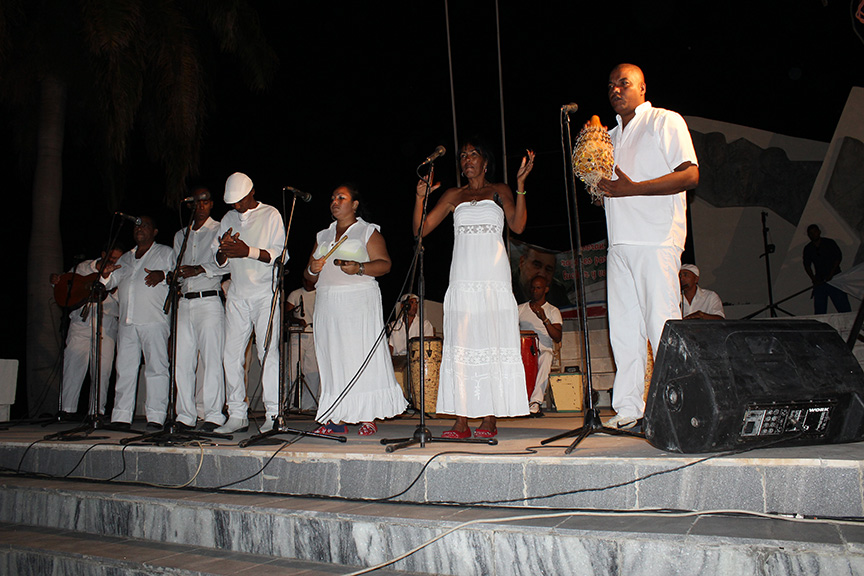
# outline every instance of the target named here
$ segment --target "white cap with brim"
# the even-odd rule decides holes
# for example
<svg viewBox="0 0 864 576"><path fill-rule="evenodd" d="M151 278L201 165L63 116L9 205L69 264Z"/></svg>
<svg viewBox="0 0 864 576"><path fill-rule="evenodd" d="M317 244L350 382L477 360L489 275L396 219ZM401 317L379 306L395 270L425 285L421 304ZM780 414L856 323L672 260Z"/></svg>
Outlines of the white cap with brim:
<svg viewBox="0 0 864 576"><path fill-rule="evenodd" d="M238 202L248 195L253 190L253 183L248 176L240 172L236 172L227 179L225 187L224 200L225 204L233 204Z"/></svg>
<svg viewBox="0 0 864 576"><path fill-rule="evenodd" d="M700 276L700 272L698 267L696 265L690 264L683 264L681 267L681 271L686 270L698 277Z"/></svg>

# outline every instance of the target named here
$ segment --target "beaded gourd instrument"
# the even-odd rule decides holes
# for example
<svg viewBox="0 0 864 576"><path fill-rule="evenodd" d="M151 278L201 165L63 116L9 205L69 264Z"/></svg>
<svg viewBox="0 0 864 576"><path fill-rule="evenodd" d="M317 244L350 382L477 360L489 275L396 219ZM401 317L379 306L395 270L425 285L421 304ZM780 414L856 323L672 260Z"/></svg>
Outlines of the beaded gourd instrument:
<svg viewBox="0 0 864 576"><path fill-rule="evenodd" d="M597 185L601 178L611 178L614 164L613 146L608 132L600 122L599 116L594 115L585 125L576 138L572 156L574 175L584 182L586 189L594 202L599 202L604 196L603 192L597 189Z"/></svg>

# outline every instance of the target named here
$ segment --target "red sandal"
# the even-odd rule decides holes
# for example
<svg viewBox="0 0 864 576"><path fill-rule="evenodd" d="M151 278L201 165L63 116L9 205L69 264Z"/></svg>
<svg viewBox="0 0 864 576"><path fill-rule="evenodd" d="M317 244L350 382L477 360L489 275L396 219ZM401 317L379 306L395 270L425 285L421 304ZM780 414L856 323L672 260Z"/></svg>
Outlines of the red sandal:
<svg viewBox="0 0 864 576"><path fill-rule="evenodd" d="M333 424L332 422L328 422L328 423L321 426L314 431L315 434L332 435L340 435L348 433L347 425L344 424L340 425Z"/></svg>
<svg viewBox="0 0 864 576"><path fill-rule="evenodd" d="M471 436L471 432L470 428L468 428L462 432L455 430L448 430L443 432L441 436L442 438L451 439L466 439Z"/></svg>
<svg viewBox="0 0 864 576"><path fill-rule="evenodd" d="M377 426L374 422L363 422L357 433L362 436L367 436L374 435L378 431Z"/></svg>
<svg viewBox="0 0 864 576"><path fill-rule="evenodd" d="M474 431L474 438L492 438L497 435L497 427L491 431L479 428Z"/></svg>

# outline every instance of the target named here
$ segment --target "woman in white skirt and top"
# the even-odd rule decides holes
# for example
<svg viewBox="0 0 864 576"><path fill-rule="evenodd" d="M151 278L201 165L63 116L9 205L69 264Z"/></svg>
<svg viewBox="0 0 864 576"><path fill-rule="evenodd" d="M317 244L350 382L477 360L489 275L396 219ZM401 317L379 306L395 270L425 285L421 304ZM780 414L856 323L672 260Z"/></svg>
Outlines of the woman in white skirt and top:
<svg viewBox="0 0 864 576"><path fill-rule="evenodd" d="M377 225L366 222L358 213L361 209L361 197L355 185L345 184L336 188L331 197L330 210L335 222L319 233L303 277L316 285L317 298L313 321L316 355L320 370L321 388L317 420L323 425L315 431L324 434L347 434L347 424L362 423L357 433L370 436L378 430L374 420L389 418L402 413L408 404L395 377L384 332L381 294L375 278L390 272L391 262L384 239Z"/></svg>
<svg viewBox="0 0 864 576"><path fill-rule="evenodd" d="M517 305L513 294L509 263L502 235L505 225L515 233L523 232L527 219L524 183L533 168L534 153L528 150L518 171L516 196L506 184L489 182L495 166L488 148L475 139L464 142L460 149L460 166L468 182L465 186L448 189L428 213L423 230L424 236L432 231L452 212L454 223L454 244L449 284L444 303L444 336L437 405L437 413L456 415L456 423L441 436L459 439L471 436L468 418L482 418L482 422L473 433L476 438L491 438L497 434L496 418L527 415L529 410L524 370L521 358ZM427 186L422 179L418 184L413 219L414 234L418 234Z"/></svg>

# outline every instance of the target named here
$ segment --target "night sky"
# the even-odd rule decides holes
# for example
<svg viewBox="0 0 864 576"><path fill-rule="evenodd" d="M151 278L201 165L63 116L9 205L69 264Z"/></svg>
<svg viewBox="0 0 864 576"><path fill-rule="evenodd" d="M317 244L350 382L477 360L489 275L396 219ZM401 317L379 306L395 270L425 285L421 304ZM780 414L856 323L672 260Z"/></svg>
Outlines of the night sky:
<svg viewBox="0 0 864 576"><path fill-rule="evenodd" d="M558 250L570 247L558 110L564 103L577 102L580 110L572 116L573 136L590 115L597 114L608 127L615 121L604 92L609 70L620 61L636 63L645 71L648 99L657 107L799 137L829 142L851 87L864 85L864 49L851 15L860 0L630 2L500 1L501 52L509 182L515 183L515 172L525 148L537 151L537 165L526 186L529 217L523 240ZM328 204L331 191L345 180L359 184L375 222L380 224L394 263L390 275L381 279L385 310L389 310L405 277L412 253L411 214L417 165L440 144L448 151L436 164L436 178L446 187L457 184L444 0L397 2L354 1L257 3L268 40L280 57L278 74L267 93L251 95L241 84L234 63L211 70L214 106L208 119L198 181L215 191L217 219L226 210L221 201L225 178L234 171L246 172L254 181L258 200L283 208L282 186L289 185L313 194L312 203L298 203L289 237L288 290L297 287L317 231L330 223ZM160 242L168 243L183 221L177 211L164 207L161 169L144 158L142 144L133 138L126 194L118 204L110 206L86 149L70 147L66 160L62 225L66 265L77 255L95 256L107 238L111 212L150 213L159 220ZM483 135L499 156L496 180L502 180L502 143L495 4L492 0L451 0L449 11L458 136ZM5 141L2 160L11 217L7 231L19 244L8 250L12 272L24 269L30 218L30 175L22 171L9 141ZM443 301L452 247L449 220L426 240L427 297ZM23 280L8 280L7 299L20 302L3 336L4 356L23 358ZM605 238L604 215L580 194L582 241L593 242ZM4 133L9 118L0 112Z"/></svg>

